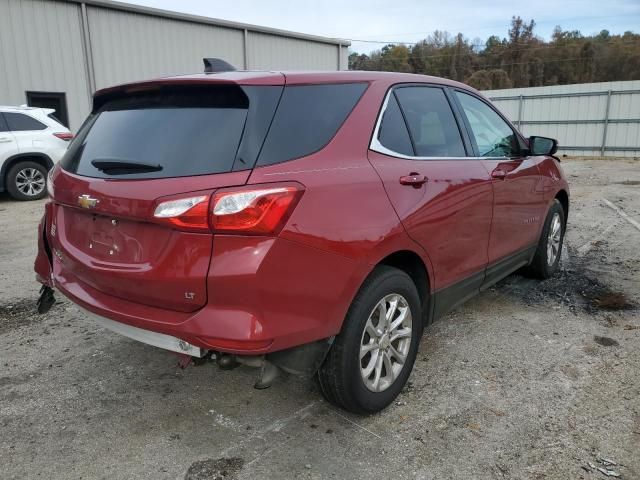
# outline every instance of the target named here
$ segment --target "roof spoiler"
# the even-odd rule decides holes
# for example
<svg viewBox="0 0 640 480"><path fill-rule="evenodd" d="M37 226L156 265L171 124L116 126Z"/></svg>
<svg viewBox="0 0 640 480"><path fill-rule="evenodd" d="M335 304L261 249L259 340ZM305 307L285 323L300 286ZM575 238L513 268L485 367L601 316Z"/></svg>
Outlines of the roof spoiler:
<svg viewBox="0 0 640 480"><path fill-rule="evenodd" d="M223 72L236 71L236 68L227 62L221 59L217 58L203 58L205 69L204 68L205 73L212 73Z"/></svg>

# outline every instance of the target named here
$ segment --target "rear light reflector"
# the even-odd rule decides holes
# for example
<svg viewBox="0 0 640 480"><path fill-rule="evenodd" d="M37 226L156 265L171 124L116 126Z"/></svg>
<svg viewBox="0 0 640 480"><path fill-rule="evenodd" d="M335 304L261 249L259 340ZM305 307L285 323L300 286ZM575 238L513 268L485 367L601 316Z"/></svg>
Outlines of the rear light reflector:
<svg viewBox="0 0 640 480"><path fill-rule="evenodd" d="M167 201L158 204L154 212L154 217L171 225L179 229L184 230L197 232L210 231L209 226L209 213L208 206L210 197L206 195L197 196Z"/></svg>
<svg viewBox="0 0 640 480"><path fill-rule="evenodd" d="M74 138L74 134L70 132L56 132L58 133L53 133L54 136L60 139L65 141L69 141Z"/></svg>
<svg viewBox="0 0 640 480"><path fill-rule="evenodd" d="M251 351L262 350L270 346L273 342L273 340L240 340L206 337L198 337L200 340L213 350L222 349L220 350L245 351Z"/></svg>
<svg viewBox="0 0 640 480"><path fill-rule="evenodd" d="M212 207L211 226L213 231L221 233L253 234L260 235L277 234L285 224L298 201L303 191L301 187L288 185L288 186L230 191L224 191L215 193L212 200Z"/></svg>

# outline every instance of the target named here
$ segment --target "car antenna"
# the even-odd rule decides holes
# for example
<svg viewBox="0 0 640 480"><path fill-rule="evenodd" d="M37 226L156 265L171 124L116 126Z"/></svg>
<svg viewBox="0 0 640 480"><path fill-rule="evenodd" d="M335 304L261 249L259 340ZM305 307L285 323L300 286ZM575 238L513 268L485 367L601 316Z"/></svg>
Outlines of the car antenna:
<svg viewBox="0 0 640 480"><path fill-rule="evenodd" d="M205 69L205 73L214 73L221 72L236 71L236 68L227 62L221 59L217 58L203 58Z"/></svg>

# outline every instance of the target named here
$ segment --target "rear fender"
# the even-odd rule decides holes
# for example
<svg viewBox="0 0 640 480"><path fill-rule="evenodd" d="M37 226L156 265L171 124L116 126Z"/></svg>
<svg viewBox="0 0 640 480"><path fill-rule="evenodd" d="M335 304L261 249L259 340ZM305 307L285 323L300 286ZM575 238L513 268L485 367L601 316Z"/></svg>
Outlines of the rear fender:
<svg viewBox="0 0 640 480"><path fill-rule="evenodd" d="M52 207L52 203L48 202L45 206L45 212L38 227L38 250L34 265L37 281L51 288L54 287L52 279L52 253L48 237L49 234L56 234L51 229Z"/></svg>

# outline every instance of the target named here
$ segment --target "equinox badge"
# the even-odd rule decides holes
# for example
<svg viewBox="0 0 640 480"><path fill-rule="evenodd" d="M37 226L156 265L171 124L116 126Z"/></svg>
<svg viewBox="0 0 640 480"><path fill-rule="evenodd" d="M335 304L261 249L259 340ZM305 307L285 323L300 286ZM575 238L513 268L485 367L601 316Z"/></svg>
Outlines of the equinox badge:
<svg viewBox="0 0 640 480"><path fill-rule="evenodd" d="M77 200L78 205L83 208L88 209L93 208L99 203L98 199L93 198L86 194L82 195L80 195Z"/></svg>

